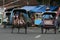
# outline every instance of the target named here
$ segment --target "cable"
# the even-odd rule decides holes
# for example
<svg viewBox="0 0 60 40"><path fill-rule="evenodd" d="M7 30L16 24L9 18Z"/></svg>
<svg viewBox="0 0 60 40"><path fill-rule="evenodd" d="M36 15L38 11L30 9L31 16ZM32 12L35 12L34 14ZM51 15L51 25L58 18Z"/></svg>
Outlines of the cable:
<svg viewBox="0 0 60 40"><path fill-rule="evenodd" d="M16 1L8 3L9 4L2 5L5 6L6 6L17 2L21 0L16 0Z"/></svg>

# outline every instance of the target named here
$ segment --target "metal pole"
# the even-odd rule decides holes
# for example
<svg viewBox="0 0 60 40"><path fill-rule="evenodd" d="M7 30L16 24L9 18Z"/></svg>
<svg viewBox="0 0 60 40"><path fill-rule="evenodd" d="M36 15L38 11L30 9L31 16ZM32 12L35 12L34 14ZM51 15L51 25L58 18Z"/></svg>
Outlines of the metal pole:
<svg viewBox="0 0 60 40"><path fill-rule="evenodd" d="M43 3L44 6L44 0L42 1Z"/></svg>
<svg viewBox="0 0 60 40"><path fill-rule="evenodd" d="M4 0L3 1L3 9L4 7Z"/></svg>
<svg viewBox="0 0 60 40"><path fill-rule="evenodd" d="M2 5L3 3L2 8L4 8L4 0L2 0ZM3 9L3 11L4 11L4 10ZM4 12L3 13L4 15Z"/></svg>
<svg viewBox="0 0 60 40"><path fill-rule="evenodd" d="M50 0L49 1L49 7L50 5Z"/></svg>
<svg viewBox="0 0 60 40"><path fill-rule="evenodd" d="M29 5L29 0L27 0L27 5Z"/></svg>

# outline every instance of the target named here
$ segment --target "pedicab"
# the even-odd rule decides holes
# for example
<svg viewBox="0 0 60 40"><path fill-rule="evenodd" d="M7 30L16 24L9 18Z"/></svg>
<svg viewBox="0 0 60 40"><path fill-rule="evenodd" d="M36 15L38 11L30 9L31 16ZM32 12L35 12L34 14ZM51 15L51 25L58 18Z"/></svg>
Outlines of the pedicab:
<svg viewBox="0 0 60 40"><path fill-rule="evenodd" d="M42 34L45 28L46 29L45 32L46 34L47 30L52 29L54 29L54 33L56 34L56 13L54 12L45 12L44 14L43 12L42 19L42 25L41 30Z"/></svg>
<svg viewBox="0 0 60 40"><path fill-rule="evenodd" d="M13 22L12 31L13 34L13 30L14 28L18 28L18 34L19 32L20 28L25 28L25 33L27 33L27 25L25 16L26 16L28 15L24 15L25 14L27 14L27 11L23 9L17 8L15 9L13 9L13 14L12 18ZM22 13L24 18L23 17L24 23L21 25L22 20L21 22L20 20L20 15L21 17L20 13L21 15ZM14 21L14 16L16 20L17 18L17 20ZM14 15L15 13L15 17Z"/></svg>

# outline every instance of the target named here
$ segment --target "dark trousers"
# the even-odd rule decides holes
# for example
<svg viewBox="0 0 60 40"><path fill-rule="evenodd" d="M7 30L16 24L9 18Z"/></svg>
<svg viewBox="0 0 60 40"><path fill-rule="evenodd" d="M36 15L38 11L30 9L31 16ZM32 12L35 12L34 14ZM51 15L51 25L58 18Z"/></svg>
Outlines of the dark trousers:
<svg viewBox="0 0 60 40"><path fill-rule="evenodd" d="M60 17L58 17L57 22L58 23L56 23L58 28L60 28Z"/></svg>

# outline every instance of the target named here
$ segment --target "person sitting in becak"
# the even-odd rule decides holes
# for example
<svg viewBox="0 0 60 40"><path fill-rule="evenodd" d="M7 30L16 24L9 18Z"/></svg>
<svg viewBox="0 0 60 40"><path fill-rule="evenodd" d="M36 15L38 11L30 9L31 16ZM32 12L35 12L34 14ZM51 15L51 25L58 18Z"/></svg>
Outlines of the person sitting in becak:
<svg viewBox="0 0 60 40"><path fill-rule="evenodd" d="M18 15L15 14L13 17L13 28L16 27L18 27Z"/></svg>
<svg viewBox="0 0 60 40"><path fill-rule="evenodd" d="M24 26L26 24L24 18L23 14L21 12L19 15L18 25L20 26Z"/></svg>
<svg viewBox="0 0 60 40"><path fill-rule="evenodd" d="M21 16L18 22L18 24L22 24L21 25L25 24L25 22L23 18Z"/></svg>
<svg viewBox="0 0 60 40"><path fill-rule="evenodd" d="M16 24L17 20L18 19L14 19L13 24L16 25L17 23Z"/></svg>

